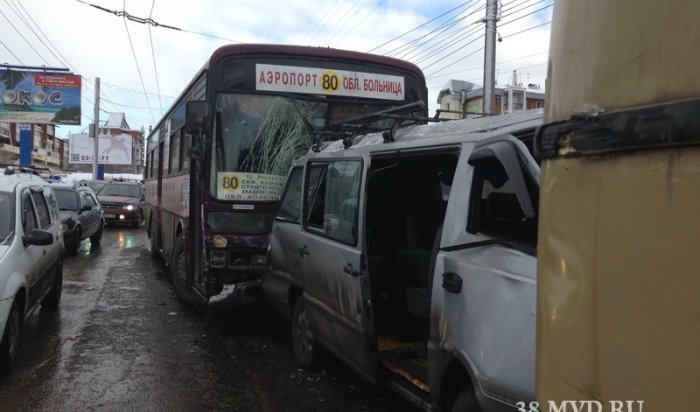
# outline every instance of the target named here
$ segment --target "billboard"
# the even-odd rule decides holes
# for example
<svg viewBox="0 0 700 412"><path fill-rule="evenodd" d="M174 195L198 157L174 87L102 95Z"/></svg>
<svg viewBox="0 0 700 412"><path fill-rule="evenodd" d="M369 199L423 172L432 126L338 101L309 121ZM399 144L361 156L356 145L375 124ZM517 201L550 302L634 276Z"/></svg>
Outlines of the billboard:
<svg viewBox="0 0 700 412"><path fill-rule="evenodd" d="M75 75L35 72L24 70L18 70L0 69L0 122L13 122L45 124L49 123L65 125L80 125L81 113L81 76Z"/></svg>
<svg viewBox="0 0 700 412"><path fill-rule="evenodd" d="M132 151L133 139L131 135L124 134L118 135L100 135L98 145L98 164L113 165L128 165L132 164ZM94 139L85 134L71 134L69 137L69 163L88 164L92 164L94 157Z"/></svg>

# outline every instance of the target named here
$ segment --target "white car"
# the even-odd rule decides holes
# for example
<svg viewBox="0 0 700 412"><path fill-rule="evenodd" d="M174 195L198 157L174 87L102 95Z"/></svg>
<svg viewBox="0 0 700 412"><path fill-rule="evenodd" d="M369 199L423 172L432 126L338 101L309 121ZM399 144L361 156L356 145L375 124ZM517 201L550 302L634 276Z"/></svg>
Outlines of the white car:
<svg viewBox="0 0 700 412"><path fill-rule="evenodd" d="M60 302L62 287L62 254L64 247L60 216L55 195L49 183L31 173L33 169L8 167L0 177L0 373L8 374L12 370L15 362L19 340L19 333L24 322L40 304L45 307L56 307Z"/></svg>

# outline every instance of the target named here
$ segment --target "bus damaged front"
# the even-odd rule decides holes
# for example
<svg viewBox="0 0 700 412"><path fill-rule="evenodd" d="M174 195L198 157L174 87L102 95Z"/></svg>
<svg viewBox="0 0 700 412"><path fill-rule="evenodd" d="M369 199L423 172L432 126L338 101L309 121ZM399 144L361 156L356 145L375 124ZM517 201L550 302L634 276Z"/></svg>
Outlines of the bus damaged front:
<svg viewBox="0 0 700 412"><path fill-rule="evenodd" d="M602 411L623 410L628 412L697 410L700 403L700 252L700 115L700 83L697 79L700 8L695 0L663 2L652 0L559 0L555 3L551 39L545 123L536 136L536 152L543 157L538 248L537 343L536 394L542 410L566 410L568 405Z"/></svg>
<svg viewBox="0 0 700 412"><path fill-rule="evenodd" d="M234 199L226 193L237 193L256 176L233 173L220 173L212 172L209 159L217 154L206 128L209 110L205 101L192 101L187 103L186 130L193 135L193 144L188 155L192 160L192 171L190 179L189 200L190 205L187 252L191 283L200 296L189 299L186 293L177 292L185 301L195 306L202 305L232 308L256 302L260 297L260 279L265 266L265 259L270 237L272 223L284 176L272 177L268 196L264 198L258 192L255 201Z"/></svg>

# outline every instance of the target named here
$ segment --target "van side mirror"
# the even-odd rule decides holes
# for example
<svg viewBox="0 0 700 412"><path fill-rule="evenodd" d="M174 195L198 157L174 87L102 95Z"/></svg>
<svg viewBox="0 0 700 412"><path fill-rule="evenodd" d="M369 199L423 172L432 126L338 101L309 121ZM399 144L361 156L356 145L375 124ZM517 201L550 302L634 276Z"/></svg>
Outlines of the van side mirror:
<svg viewBox="0 0 700 412"><path fill-rule="evenodd" d="M186 106L185 131L193 135L203 128L206 122L206 115L208 111L208 106L206 101L187 101Z"/></svg>

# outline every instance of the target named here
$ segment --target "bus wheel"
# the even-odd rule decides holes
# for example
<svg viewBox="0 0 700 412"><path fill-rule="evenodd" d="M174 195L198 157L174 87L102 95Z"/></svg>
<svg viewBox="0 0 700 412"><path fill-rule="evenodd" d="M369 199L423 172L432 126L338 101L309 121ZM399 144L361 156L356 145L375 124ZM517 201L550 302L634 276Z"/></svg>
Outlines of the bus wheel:
<svg viewBox="0 0 700 412"><path fill-rule="evenodd" d="M152 259L156 259L160 257L159 250L158 252L156 241L156 234L154 228L154 224L151 222L149 226L149 230L148 231L150 239L150 256Z"/></svg>
<svg viewBox="0 0 700 412"><path fill-rule="evenodd" d="M312 368L318 365L319 359L319 349L318 344L313 335L309 327L306 309L306 299L302 296L297 299L295 304L292 319L292 335L293 347L296 361L301 366L307 368Z"/></svg>
<svg viewBox="0 0 700 412"><path fill-rule="evenodd" d="M198 307L202 306L202 301L191 288L188 277L189 271L187 264L185 250L185 241L183 236L179 235L175 241L173 246L172 253L170 257L170 274L174 289L179 298L188 306Z"/></svg>

